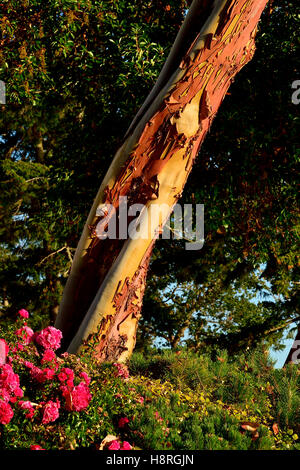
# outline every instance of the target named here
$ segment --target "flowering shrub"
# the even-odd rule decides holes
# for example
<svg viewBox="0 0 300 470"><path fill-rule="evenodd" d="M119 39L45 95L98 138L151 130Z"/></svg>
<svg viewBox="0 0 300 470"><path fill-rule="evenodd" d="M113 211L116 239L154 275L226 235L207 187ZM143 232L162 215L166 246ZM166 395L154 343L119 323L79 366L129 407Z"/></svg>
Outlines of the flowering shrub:
<svg viewBox="0 0 300 470"><path fill-rule="evenodd" d="M0 323L0 449L26 448L33 450L68 449L86 448L123 451L134 449L156 450L233 449L300 449L299 437L299 396L300 376L295 367L280 371L272 369L263 355L259 355L259 361L250 357L228 362L225 356L213 361L207 356L200 357L183 351L179 354L168 353L143 357L135 353L129 364L100 364L96 362L87 346L79 357L66 353L58 356L56 352L61 343L61 332L53 327L47 327L35 334L27 323L32 321L29 314L18 314L16 321L3 331Z"/></svg>
<svg viewBox="0 0 300 470"><path fill-rule="evenodd" d="M67 412L82 411L87 409L92 398L89 389L90 378L84 369L79 365L77 371L65 366L65 361L57 356L54 351L60 347L62 333L51 325L35 334L25 321L29 318L29 314L24 308L18 312L17 323L18 328L13 332L14 343L9 344L1 338L2 353L0 367L0 424L7 425L13 421L14 415L22 416L27 420L38 425L46 425L59 421L61 409ZM31 448L36 450L41 446L33 444Z"/></svg>

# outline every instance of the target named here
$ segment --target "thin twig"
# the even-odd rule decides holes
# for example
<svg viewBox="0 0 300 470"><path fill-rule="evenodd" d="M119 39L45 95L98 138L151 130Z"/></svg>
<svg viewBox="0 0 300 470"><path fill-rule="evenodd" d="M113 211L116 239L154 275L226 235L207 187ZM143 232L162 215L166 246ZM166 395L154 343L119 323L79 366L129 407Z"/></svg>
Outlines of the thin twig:
<svg viewBox="0 0 300 470"><path fill-rule="evenodd" d="M44 258L37 264L38 266L42 264L44 261L58 253L64 250L66 250L69 258L71 262L71 264L73 260L71 255L70 250L76 250L73 248L71 248L67 246L63 246L63 247L59 249L54 252L51 253Z"/></svg>
<svg viewBox="0 0 300 470"><path fill-rule="evenodd" d="M29 183L29 182L40 179L48 179L48 178L44 176L39 176L41 177L35 177L28 180L25 180L25 183Z"/></svg>

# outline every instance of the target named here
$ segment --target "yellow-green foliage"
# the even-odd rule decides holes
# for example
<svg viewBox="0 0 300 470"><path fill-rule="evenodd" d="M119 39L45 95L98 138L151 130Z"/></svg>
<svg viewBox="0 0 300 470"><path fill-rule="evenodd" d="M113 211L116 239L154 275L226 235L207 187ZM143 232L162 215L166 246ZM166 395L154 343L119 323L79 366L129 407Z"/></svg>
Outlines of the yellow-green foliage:
<svg viewBox="0 0 300 470"><path fill-rule="evenodd" d="M25 411L14 405L14 414L10 422L0 427L0 449L28 448L37 444L46 449L70 449L83 448L98 449L106 435L114 435L121 442L127 441L135 449L153 450L168 449L173 450L231 449L235 450L260 449L300 449L300 399L299 395L300 377L298 366L291 366L281 370L274 369L266 353L259 349L233 360L221 352L214 360L208 355L197 355L183 350L176 353L167 351L162 354L150 353L146 357L135 353L127 366L114 364L97 364L86 351L81 357L65 355L59 359L59 368L71 368L77 377L84 370L91 379L89 386L92 398L87 408L79 412L67 410L63 405L63 399L60 395L60 384L55 379L38 384L30 378L21 362L13 360L14 372L18 374L24 395L23 399L38 404L58 397L61 402L58 420L43 425L38 412L32 420L25 416ZM38 348L32 342L23 350L18 350L17 355L38 365L40 360ZM5 338L12 352L16 343L15 324L3 331L0 326L0 338Z"/></svg>

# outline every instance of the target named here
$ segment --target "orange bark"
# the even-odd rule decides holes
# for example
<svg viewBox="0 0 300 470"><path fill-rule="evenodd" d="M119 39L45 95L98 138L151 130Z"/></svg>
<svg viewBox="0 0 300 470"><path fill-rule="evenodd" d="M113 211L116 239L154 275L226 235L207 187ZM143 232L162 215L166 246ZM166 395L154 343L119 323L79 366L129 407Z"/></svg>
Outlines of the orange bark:
<svg viewBox="0 0 300 470"><path fill-rule="evenodd" d="M218 0L211 3L212 7L191 44L186 45L185 52L178 62L179 66L171 74L134 123L123 145L119 150L90 214L78 251L75 265L66 289L56 326L62 329L65 340L65 347L69 346L69 351L77 352L83 343L93 344L93 354L100 360L125 360L131 352L135 343L135 335L140 312L148 265L155 239L155 234L150 235L146 243L136 242L136 252L133 244L127 240L100 240L95 235L95 229L100 219L96 214L97 204L112 204L118 213L120 196L127 196L128 204L139 203L149 206L157 202L169 204L169 214L179 198L205 136L234 77L245 64L251 60L255 49L254 40L259 19L268 0ZM127 269L126 254L127 248L136 258ZM116 284L115 275L121 262L120 278Z"/></svg>

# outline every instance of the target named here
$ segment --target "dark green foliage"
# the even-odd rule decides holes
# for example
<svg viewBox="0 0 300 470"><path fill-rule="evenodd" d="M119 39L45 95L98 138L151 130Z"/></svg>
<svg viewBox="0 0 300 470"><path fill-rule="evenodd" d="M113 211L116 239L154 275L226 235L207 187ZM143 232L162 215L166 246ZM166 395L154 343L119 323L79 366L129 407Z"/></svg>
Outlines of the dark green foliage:
<svg viewBox="0 0 300 470"><path fill-rule="evenodd" d="M283 426L292 427L298 432L300 419L300 376L297 366L290 365L283 369L274 369L272 360L268 357L268 351L261 348L240 355L236 358L228 356L226 351L220 351L213 360L209 355L197 355L186 350L180 350L176 353L168 351L158 354L154 351L144 356L140 353L134 353L130 363L130 370L133 375L138 374L171 382L180 390L190 389L200 393L209 393L213 400L220 400L224 403L241 407L247 407L260 416L265 416L270 413L273 417L274 421Z"/></svg>
<svg viewBox="0 0 300 470"><path fill-rule="evenodd" d="M260 22L254 58L238 75L220 109L211 130L204 143L182 196L182 203L205 203L205 240L203 248L198 252L184 250L184 243L164 241L158 243L151 267L144 305L142 324L138 346L142 348L158 334L168 346L176 347L188 329L192 339L187 343L199 350L222 347L234 352L256 344L267 336L271 343L279 344L286 324L294 320L299 322L299 298L297 294L299 279L299 215L297 199L299 152L299 107L292 103L292 83L298 78L299 62L299 7L287 0L272 2L266 9Z"/></svg>
<svg viewBox="0 0 300 470"><path fill-rule="evenodd" d="M82 0L75 2L69 0L44 2L11 0L1 3L1 22L0 79L6 82L7 104L1 107L0 124L0 166L1 184L0 199L1 287L0 298L2 313L12 315L11 305L27 308L45 316L45 323L54 318L77 243L90 207L99 185L130 122L142 102L164 62L182 20L184 1L170 1L171 10L158 0L153 2L97 1Z"/></svg>
<svg viewBox="0 0 300 470"><path fill-rule="evenodd" d="M133 117L152 87L178 31L188 3L180 0L160 1L70 1L7 0L1 3L1 20L0 79L6 82L7 104L1 106L0 125L0 265L0 305L2 317L11 318L16 309L23 307L35 312L36 324L43 325L54 320L77 243L97 189ZM162 241L157 244L152 258L137 347L144 348L158 336L175 349L186 333L190 333L189 346L197 350L224 348L233 353L259 342L267 336L270 342L279 345L285 325L299 318L299 302L296 292L299 273L296 197L299 123L298 108L291 102L292 82L297 79L299 14L298 7L287 0L275 0L264 12L257 37L257 51L254 58L238 76L220 110L193 170L181 202L205 203L205 245L199 252L186 252L182 241Z"/></svg>

